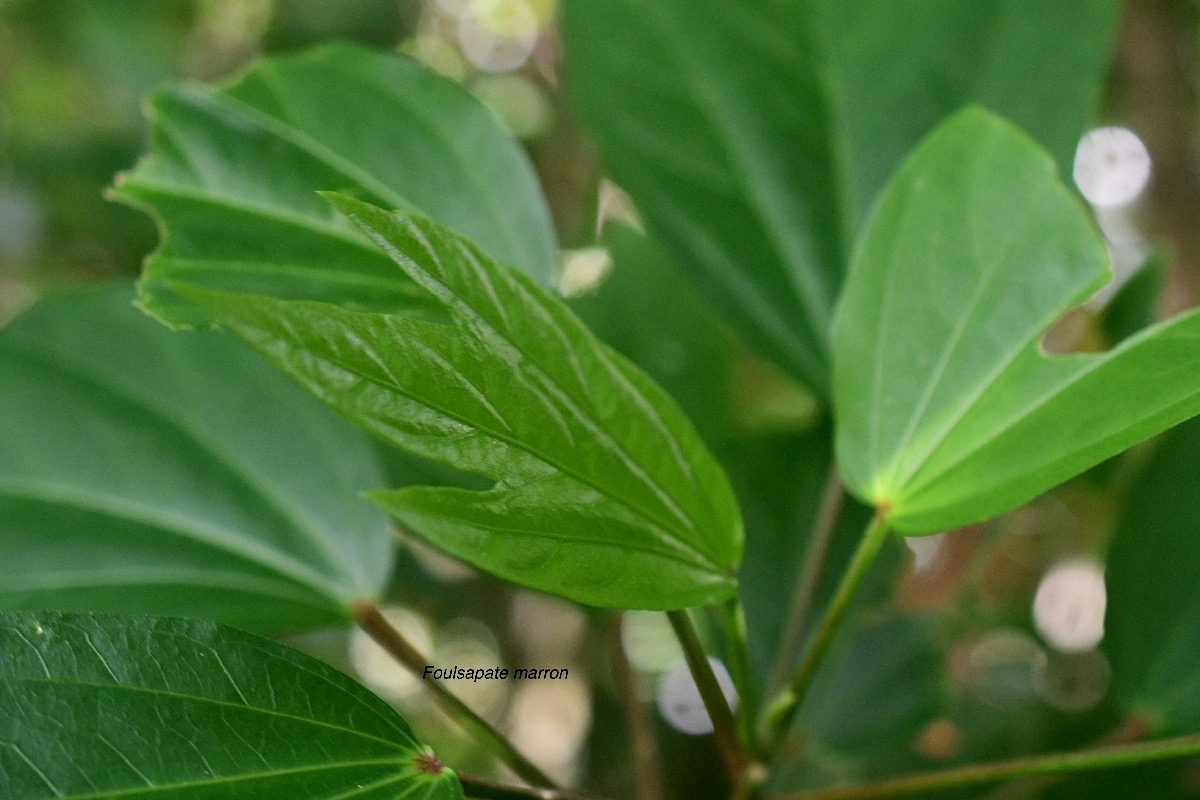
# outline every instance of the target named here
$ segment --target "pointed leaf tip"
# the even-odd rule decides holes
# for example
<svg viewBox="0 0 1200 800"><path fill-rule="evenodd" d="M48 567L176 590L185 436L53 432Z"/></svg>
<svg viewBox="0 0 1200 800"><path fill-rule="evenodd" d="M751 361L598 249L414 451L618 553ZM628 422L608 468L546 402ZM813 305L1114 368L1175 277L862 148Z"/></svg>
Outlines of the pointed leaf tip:
<svg viewBox="0 0 1200 800"><path fill-rule="evenodd" d="M396 446L455 468L476 472L496 483L488 491L419 487L369 493L369 497L436 546L504 579L591 605L628 608L677 609L731 597L735 589L734 573L742 551L742 521L726 476L674 402L638 369L596 339L563 304L520 273L497 263L467 239L426 218L378 208L351 198L330 196L331 204L355 222L443 311L448 324L400 316L353 311L326 304L216 293L194 294L205 308L337 411Z"/></svg>

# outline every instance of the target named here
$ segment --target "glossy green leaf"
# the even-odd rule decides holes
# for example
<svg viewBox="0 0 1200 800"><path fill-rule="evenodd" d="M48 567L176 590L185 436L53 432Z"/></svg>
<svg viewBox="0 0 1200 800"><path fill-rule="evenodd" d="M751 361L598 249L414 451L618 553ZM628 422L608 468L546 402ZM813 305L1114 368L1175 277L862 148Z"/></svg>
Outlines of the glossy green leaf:
<svg viewBox="0 0 1200 800"><path fill-rule="evenodd" d="M417 487L371 493L376 502L434 545L504 579L592 605L660 609L690 606L730 596L742 545L741 519L725 476L676 405L641 372L600 342L561 304L520 273L497 264L467 240L426 218L388 212L336 195L330 200L386 250L404 272L439 301L453 324L348 310L333 305L181 289L330 406L393 444L450 466L475 472L496 482L490 491Z"/></svg>
<svg viewBox="0 0 1200 800"><path fill-rule="evenodd" d="M1200 461L1200 420L1193 420L1172 431L1160 445L1130 491L1108 555L1106 569L1107 601L1104 648L1112 664L1113 692L1130 713L1145 715L1151 723L1167 731L1200 732L1200 583L1196 579L1196 566L1200 561L1200 499L1196 487L1196 471Z"/></svg>
<svg viewBox="0 0 1200 800"><path fill-rule="evenodd" d="M759 349L824 395L829 389L829 322L858 228L879 189L907 153L938 121L968 102L977 101L1017 120L1066 164L1092 110L1105 67L1117 3L1112 0L982 0L968 5L952 0L574 0L563 5L568 85L616 180L633 196L650 229Z"/></svg>
<svg viewBox="0 0 1200 800"><path fill-rule="evenodd" d="M229 87L213 90L178 85L154 95L150 102L153 150L133 171L119 178L112 195L153 213L162 228L163 243L147 261L140 288L140 304L171 325L191 325L207 321L168 290L167 281L180 280L221 289L348 303L377 310L407 308L424 301L424 294L395 269L390 260L316 195L321 190L343 191L388 208L416 209L469 235L494 257L527 270L545 285L551 282L556 268L554 234L532 170L523 152L491 112L462 89L404 57L333 44L296 56L265 59Z"/></svg>
<svg viewBox="0 0 1200 800"><path fill-rule="evenodd" d="M1103 286L1110 276L1104 246L1079 202L1056 177L1054 161L1018 129L981 109L971 108L953 117L926 140L886 189L861 241L834 323L837 458L848 487L887 512L894 528L920 534L963 525L1012 508L1128 447L1200 412L1200 313L1190 313L1144 331L1103 354L1046 355L1039 340L1055 320Z"/></svg>
<svg viewBox="0 0 1200 800"><path fill-rule="evenodd" d="M0 796L17 800L149 798L153 800L234 800L240 798L306 798L310 800L423 800L463 798L457 777L414 737L408 725L390 706L326 664L270 641L210 622L138 617L130 618L39 612L0 614L0 792Z"/></svg>
<svg viewBox="0 0 1200 800"><path fill-rule="evenodd" d="M351 603L376 596L387 580L392 559L387 519L356 495L381 480L368 440L287 381L231 336L210 332L172 333L132 307L132 288L119 285L49 299L0 333L0 553L0 609L56 609L204 616L259 630L276 631L348 620Z"/></svg>

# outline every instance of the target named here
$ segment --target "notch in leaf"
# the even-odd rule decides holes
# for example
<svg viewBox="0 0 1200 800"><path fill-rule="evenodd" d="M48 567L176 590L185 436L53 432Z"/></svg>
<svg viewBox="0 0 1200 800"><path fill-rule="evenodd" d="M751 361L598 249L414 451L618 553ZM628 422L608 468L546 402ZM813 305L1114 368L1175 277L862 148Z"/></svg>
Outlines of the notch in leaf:
<svg viewBox="0 0 1200 800"><path fill-rule="evenodd" d="M1053 160L1018 128L976 106L951 117L920 146L887 187L861 241L834 323L834 380L838 462L849 487L887 512L891 526L908 533L926 533L970 523L1010 509L1130 446L1200 412L1200 312L1191 312L1145 330L1103 354L1048 355L1039 344L1052 322L1099 290L1110 278L1106 250L1081 204L1058 178Z"/></svg>
<svg viewBox="0 0 1200 800"><path fill-rule="evenodd" d="M495 257L521 265L546 286L556 276L555 241L549 214L527 157L493 113L466 91L410 59L346 44L331 44L298 54L264 59L228 85L213 89L176 84L149 97L152 149L133 170L119 176L110 196L154 215L163 235L159 248L147 259L139 286L139 304L173 327L205 326L211 322L170 291L170 282L179 280L215 289L324 300L377 310L413 309L426 299L392 264L316 195L317 190L333 188L390 207L414 208L464 231Z"/></svg>
<svg viewBox="0 0 1200 800"><path fill-rule="evenodd" d="M601 342L562 304L521 273L497 263L467 239L421 216L388 212L345 196L329 195L330 202L355 223L442 306L450 325L403 316L354 311L327 304L178 288L338 412L395 445L444 464L483 475L496 483L488 492L422 487L371 493L374 500L435 546L507 580L594 606L671 610L732 597L742 546L742 523L728 480L676 404L642 372Z"/></svg>

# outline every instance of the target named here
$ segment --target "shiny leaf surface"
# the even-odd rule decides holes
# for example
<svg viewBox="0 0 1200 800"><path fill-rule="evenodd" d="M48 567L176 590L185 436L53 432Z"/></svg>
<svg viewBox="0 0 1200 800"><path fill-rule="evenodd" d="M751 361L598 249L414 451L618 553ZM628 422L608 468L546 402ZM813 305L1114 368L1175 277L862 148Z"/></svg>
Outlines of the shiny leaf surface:
<svg viewBox="0 0 1200 800"><path fill-rule="evenodd" d="M536 287L526 276L496 263L467 240L428 219L385 211L336 195L330 200L387 251L405 273L438 300L452 324L347 310L330 305L180 288L334 409L393 444L449 466L478 473L496 482L489 491L418 487L371 493L374 499L414 531L442 549L505 579L592 605L637 608L677 608L729 597L742 547L741 519L725 476L677 406L641 372L600 342L558 301Z"/></svg>

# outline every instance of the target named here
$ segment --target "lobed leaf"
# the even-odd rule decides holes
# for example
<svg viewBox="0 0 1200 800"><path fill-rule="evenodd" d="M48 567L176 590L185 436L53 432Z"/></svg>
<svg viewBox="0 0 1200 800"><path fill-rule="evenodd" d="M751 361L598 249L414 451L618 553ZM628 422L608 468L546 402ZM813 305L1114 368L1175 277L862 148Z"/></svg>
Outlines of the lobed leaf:
<svg viewBox="0 0 1200 800"><path fill-rule="evenodd" d="M564 4L563 25L568 85L616 180L632 195L650 230L758 349L824 396L830 387L830 320L858 230L878 191L913 146L942 119L968 102L981 102L1025 126L1066 165L1090 116L1106 69L1117 5L1113 0L984 0L965 5L955 0L577 0Z"/></svg>
<svg viewBox="0 0 1200 800"><path fill-rule="evenodd" d="M1039 343L1052 322L1103 286L1109 278L1106 250L1080 203L1056 177L1053 160L1015 127L976 107L955 115L924 142L886 188L865 232L837 312L834 329L834 393L838 462L848 486L888 513L892 526L908 533L932 532L973 522L1012 508L1128 447L1200 412L1200 313L1192 312L1145 330L1103 354L1047 355Z"/></svg>
<svg viewBox="0 0 1200 800"><path fill-rule="evenodd" d="M210 622L38 612L0 614L0 790L0 796L22 800L148 798L155 800L231 800L254 797L302 797L317 800L455 799L464 797L455 774L442 766L391 707L331 667L279 644Z"/></svg>
<svg viewBox="0 0 1200 800"><path fill-rule="evenodd" d="M0 332L0 553L0 610L37 608L205 616L267 632L348 621L352 603L377 596L389 576L392 548L386 518L354 494L379 483L381 474L367 440L261 362L257 356L231 337L213 332L172 333L132 308L132 287L113 286L48 299Z"/></svg>
<svg viewBox="0 0 1200 800"><path fill-rule="evenodd" d="M186 327L209 322L170 290L173 279L226 290L343 302L380 311L421 306L426 295L395 269L390 260L319 198L317 191L335 189L387 207L417 209L468 234L494 257L527 269L548 286L556 272L555 242L549 216L528 159L492 113L462 89L409 59L346 45L326 45L300 55L265 59L228 87L212 90L180 85L158 92L150 101L152 152L116 183L111 196L154 214L163 233L160 248L147 260L140 285L140 304L167 323Z"/></svg>
<svg viewBox="0 0 1200 800"><path fill-rule="evenodd" d="M489 491L419 487L371 493L373 499L432 544L504 579L592 605L663 609L689 606L730 597L743 541L738 509L724 474L676 405L639 370L592 336L578 319L524 275L499 265L466 239L429 220L406 214L393 214L346 197L331 196L331 203L355 222L440 304L451 323L349 310L329 305L179 288L337 411L393 444L447 465L480 474L496 483Z"/></svg>

